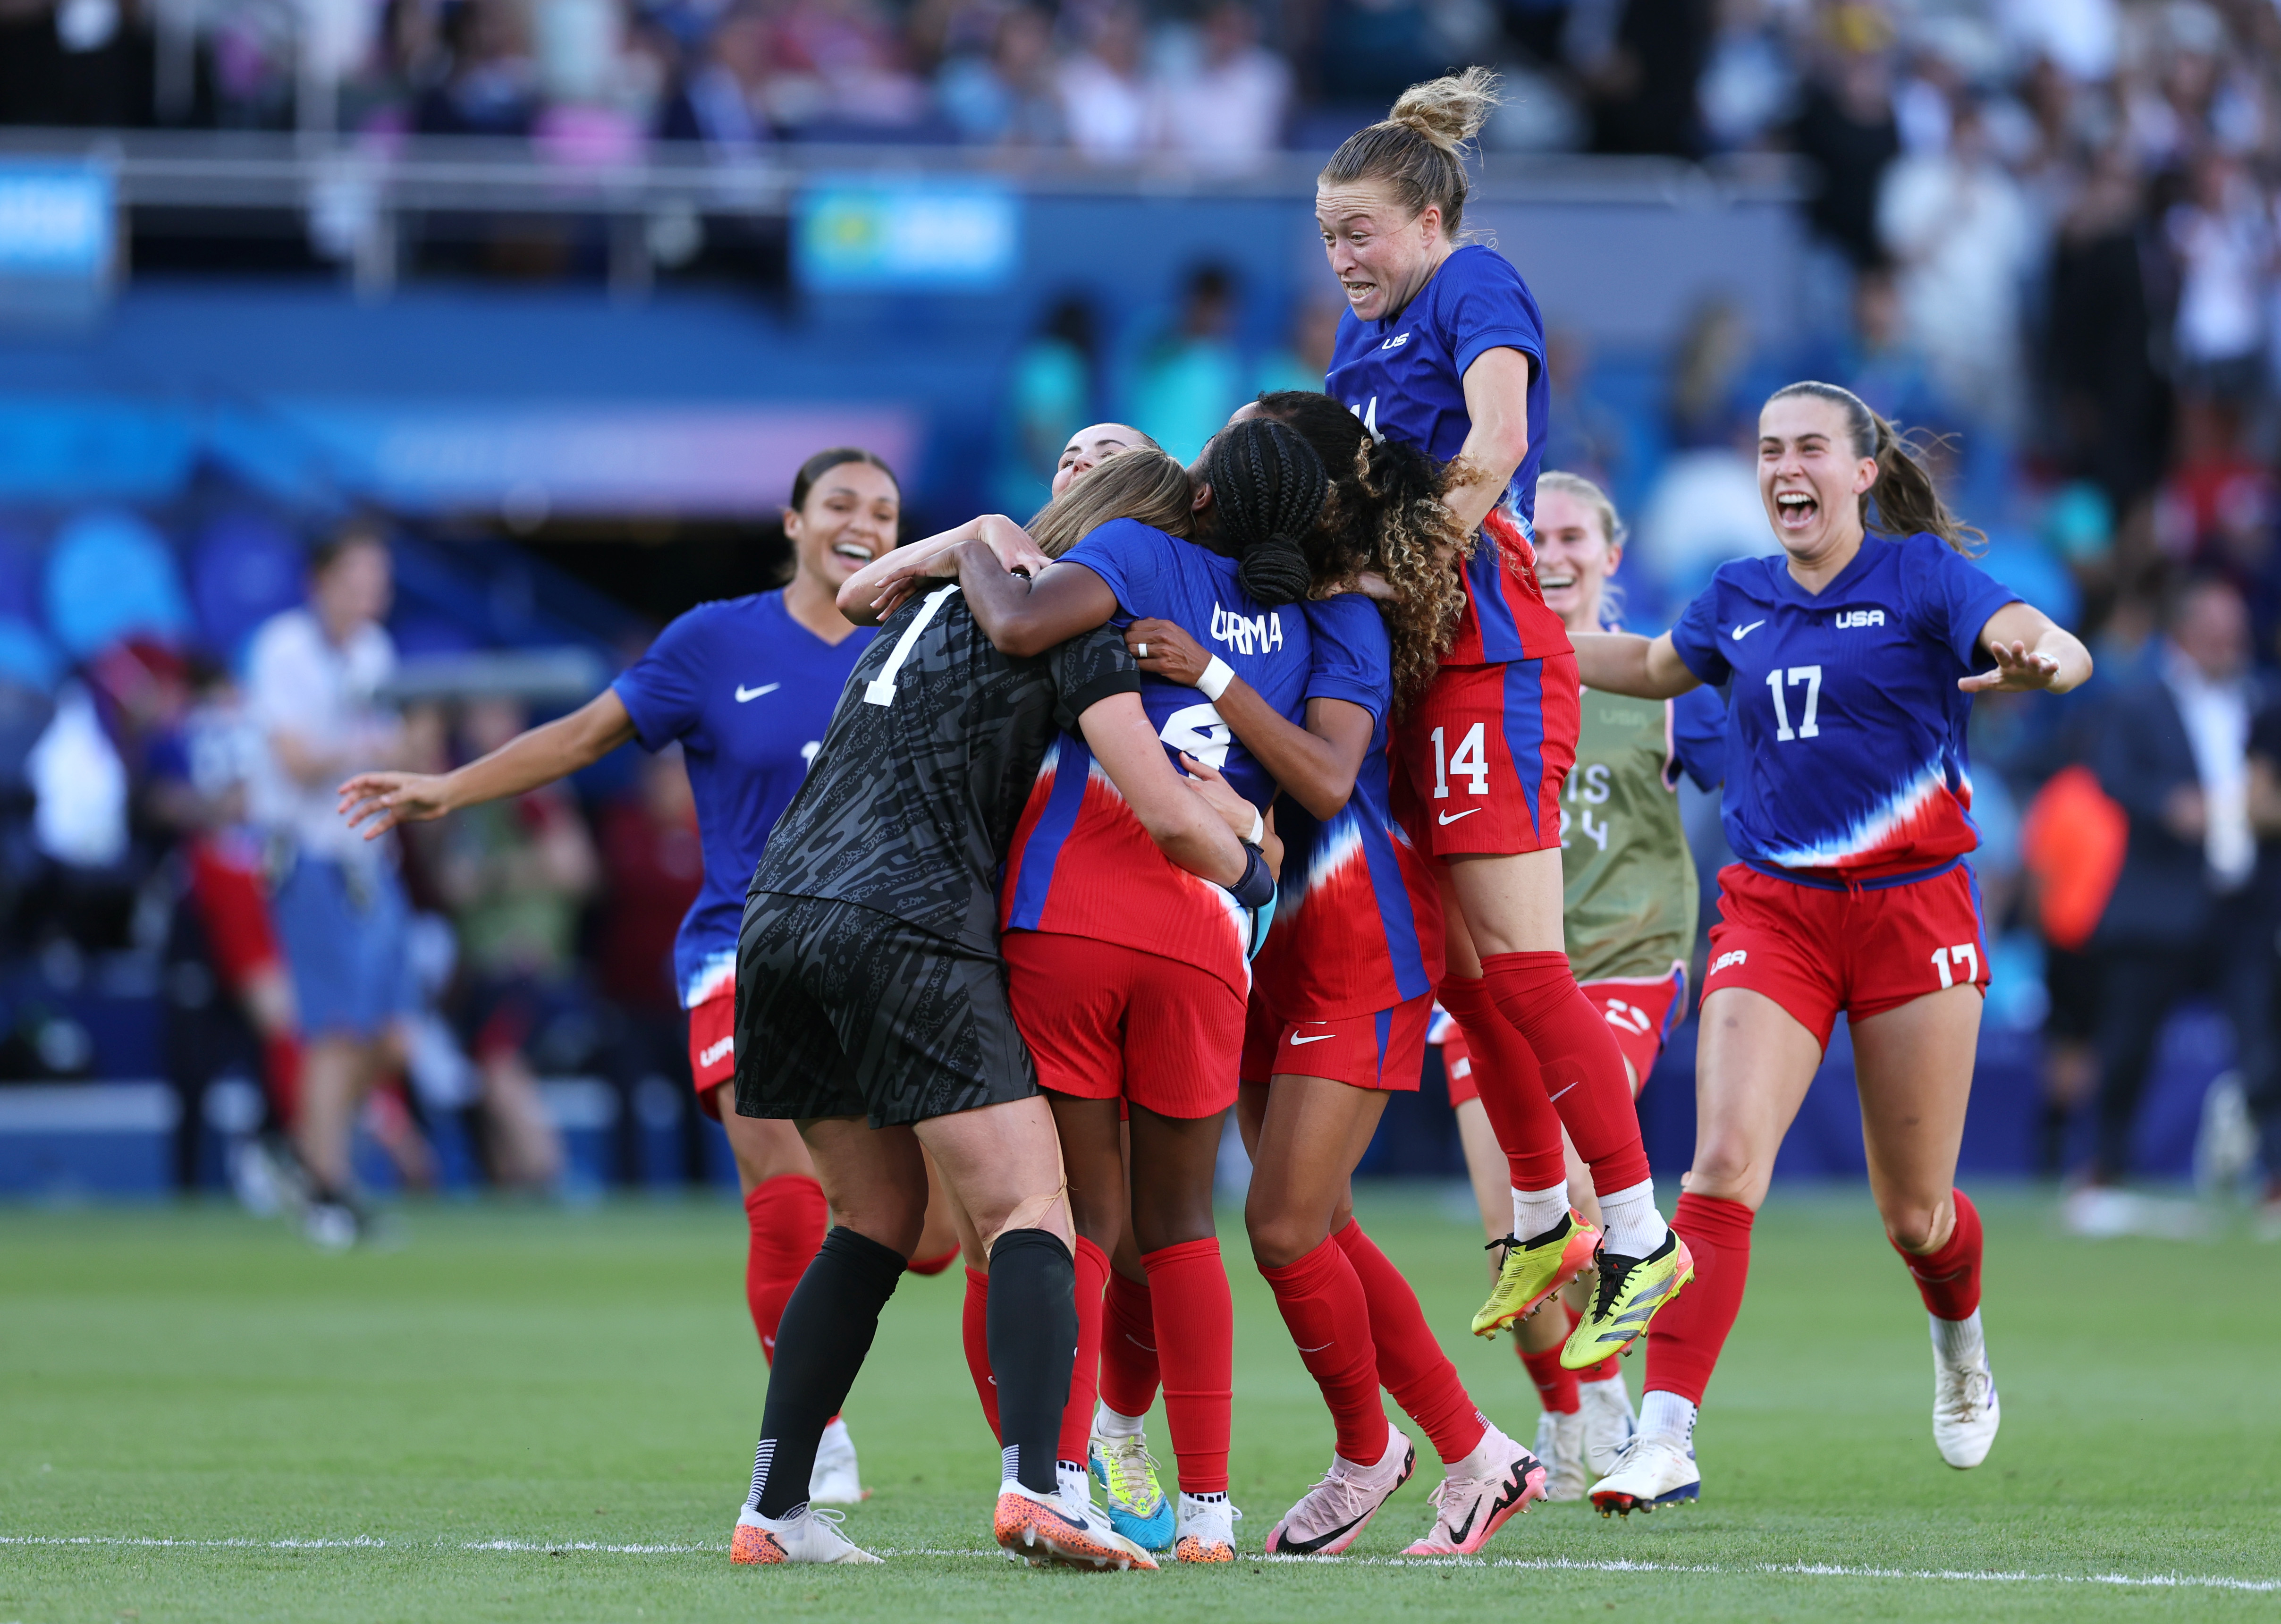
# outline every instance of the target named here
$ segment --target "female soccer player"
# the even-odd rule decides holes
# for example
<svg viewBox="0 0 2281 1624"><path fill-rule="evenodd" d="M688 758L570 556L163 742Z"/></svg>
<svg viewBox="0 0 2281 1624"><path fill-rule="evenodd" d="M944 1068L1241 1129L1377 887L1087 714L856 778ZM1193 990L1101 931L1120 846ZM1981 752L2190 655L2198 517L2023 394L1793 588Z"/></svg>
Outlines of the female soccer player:
<svg viewBox="0 0 2281 1624"><path fill-rule="evenodd" d="M1439 862L1451 928L1442 1001L1461 1025L1490 1088L1482 1101L1508 1157L1514 1220L1498 1282L1472 1327L1484 1336L1524 1316L1591 1261L1598 1235L1571 1217L1558 1133L1563 1123L1591 1172L1605 1225L1596 1291L1562 1357L1578 1368L1621 1352L1688 1278L1691 1262L1659 1213L1620 1054L1604 1020L1578 990L1564 950L1558 801L1577 737L1577 677L1566 631L1543 599L1529 545L1548 395L1538 308L1514 267L1488 246L1458 244L1467 188L1463 149L1495 104L1494 75L1478 68L1406 90L1387 120L1349 136L1318 176L1315 210L1329 263L1347 298L1325 391L1351 408L1374 437L1401 439L1457 468L1460 477L1445 500L1462 533L1482 532L1464 568L1468 607L1438 675L1397 736L1398 807L1419 849Z"/></svg>
<svg viewBox="0 0 2281 1624"><path fill-rule="evenodd" d="M1964 739L1974 692L2073 690L2092 674L2084 646L1966 561L1968 537L1892 427L1845 390L1807 381L1777 391L1761 411L1758 470L1762 498L1782 554L1723 564L1673 630L1654 639L1615 633L1579 637L1580 669L1591 689L1668 700L1703 684L1729 687L1722 817L1736 862L1721 870L1720 923L1712 930L1697 1054L1697 1147L1676 1216L1703 1277L1651 1329L1640 1430L1590 1496L1604 1515L1697 1498L1700 1483L1691 1441L1698 1404L1744 1292L1751 1230L1781 1141L1818 1066L1837 1010L1849 1015L1873 1199L1929 1310L1935 1361L1934 1441L1950 1465L1967 1469L1985 1458L2000 1417L1979 1315L1982 1230L1971 1202L1953 1187L1989 957L1975 882L1963 857L1976 847Z"/></svg>
<svg viewBox="0 0 2281 1624"><path fill-rule="evenodd" d="M1622 1053L1635 1098L1686 1006L1687 964L1697 930L1697 884L1674 793L1682 770L1708 791L1722 777L1724 713L1714 692L1698 689L1664 702L1641 700L1586 688L1581 695L1578 753L1563 795L1564 926L1567 948L1584 994L1606 1020ZM1567 1303L1528 1317L1512 1328L1543 1407L1534 1450L1546 1463L1548 1499L1581 1499L1593 1476L1605 1473L1633 1429L1633 1411L1617 1359L1577 1372L1559 1359L1582 1293L1572 1281ZM1609 581L1620 565L1627 534L1612 502L1596 484L1572 474L1547 470L1538 479L1535 553L1543 597L1574 637L1612 627L1616 618ZM1496 1237L1507 1220L1504 1161L1477 1098L1462 1037L1444 1045L1444 1064L1486 1232ZM1571 1201L1591 1221L1598 1218L1588 1172L1568 1151Z"/></svg>
<svg viewBox="0 0 2281 1624"><path fill-rule="evenodd" d="M735 940L747 881L772 827L799 788L852 669L872 634L852 626L833 605L839 584L895 545L901 493L893 474L876 454L844 446L817 452L799 469L783 521L795 555L793 580L777 591L698 606L668 625L645 654L588 705L446 775L367 772L341 785L342 809L372 838L401 823L434 819L460 808L525 793L582 769L630 739L654 752L674 739L683 743L705 856L703 885L677 938L674 969L689 1017L690 1061L700 1107L723 1122L736 1161L748 1227L746 1301L764 1356L772 1358L783 1305L826 1233L826 1203L806 1150L789 1124L737 1115L731 1108ZM835 1419L819 1461L815 1498L852 1504L863 1495L847 1427ZM930 1272L947 1266L956 1243L939 1219L919 1265Z"/></svg>

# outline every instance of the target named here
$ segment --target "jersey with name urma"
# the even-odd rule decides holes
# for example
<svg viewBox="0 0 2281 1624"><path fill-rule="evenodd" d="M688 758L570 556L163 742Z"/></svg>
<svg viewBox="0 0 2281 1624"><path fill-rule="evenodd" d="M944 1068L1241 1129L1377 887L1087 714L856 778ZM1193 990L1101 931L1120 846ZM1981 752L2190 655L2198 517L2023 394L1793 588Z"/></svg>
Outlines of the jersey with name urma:
<svg viewBox="0 0 2281 1624"><path fill-rule="evenodd" d="M1728 686L1722 818L1729 846L1740 859L1775 873L1858 882L1906 876L1945 867L1976 846L1966 735L1971 700L1957 681L1990 663L1977 641L1990 617L2017 597L1935 537L1922 532L1897 539L1869 534L1853 561L1816 594L1795 581L1782 554L1732 561L1721 566L1671 631L1674 649L1690 671L1707 685Z"/></svg>
<svg viewBox="0 0 2281 1624"><path fill-rule="evenodd" d="M979 629L956 585L939 587L903 606L884 623L851 676L805 782L783 816L751 880L750 892L831 899L873 909L983 954L997 955L996 888L1017 823L1050 744L1097 701L1140 688L1139 671L1119 637L1104 628L1079 635L1034 658L1002 654Z"/></svg>

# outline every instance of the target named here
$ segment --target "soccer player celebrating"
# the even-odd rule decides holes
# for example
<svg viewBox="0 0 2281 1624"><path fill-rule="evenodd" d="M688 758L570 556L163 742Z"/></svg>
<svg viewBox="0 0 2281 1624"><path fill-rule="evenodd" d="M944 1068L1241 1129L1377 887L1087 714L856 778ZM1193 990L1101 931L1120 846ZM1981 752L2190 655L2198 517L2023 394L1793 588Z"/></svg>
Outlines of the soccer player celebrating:
<svg viewBox="0 0 2281 1624"><path fill-rule="evenodd" d="M1578 736L1578 677L1565 626L1543 601L1529 545L1548 398L1540 313L1517 270L1488 246L1459 244L1467 184L1463 150L1496 104L1494 74L1478 68L1405 90L1387 119L1351 135L1318 175L1315 210L1327 258L1346 297L1325 391L1352 409L1373 436L1406 441L1459 474L1446 502L1461 533L1481 532L1464 567L1467 608L1437 677L1397 734L1398 806L1419 847L1440 863L1450 930L1442 1001L1464 1029L1486 1086L1481 1099L1508 1159L1514 1220L1497 1284L1472 1326L1485 1336L1525 1316L1592 1260L1600 1235L1571 1216L1559 1136L1562 1125L1591 1172L1604 1224L1595 1291L1562 1358L1579 1368L1622 1352L1690 1275L1690 1257L1659 1213L1620 1051L1600 1012L1579 992L1564 949L1558 799Z"/></svg>
<svg viewBox="0 0 2281 1624"><path fill-rule="evenodd" d="M748 1226L746 1296L764 1356L773 1357L783 1305L826 1233L826 1199L799 1137L788 1125L724 1110L732 1089L735 938L746 884L774 824L800 786L848 675L873 633L852 626L833 606L839 585L895 545L901 493L893 472L873 453L845 446L817 452L798 470L783 521L795 556L793 580L777 591L698 606L669 624L645 654L588 705L446 775L367 772L341 785L341 805L353 824L368 821L367 839L398 824L533 790L584 768L630 740L654 752L677 740L684 746L704 857L703 884L677 936L674 969L689 1017L689 1056L700 1107L723 1122L736 1161ZM855 1454L844 1423L835 1419L818 1460L816 1499L850 1504L862 1498ZM943 1267L955 1243L939 1236L923 1257Z"/></svg>
<svg viewBox="0 0 2281 1624"><path fill-rule="evenodd" d="M1761 410L1758 468L1761 495L1782 553L1725 563L1670 632L1656 638L1612 633L1578 637L1580 668L1591 689L1670 700L1702 684L1729 688L1722 819L1737 862L1721 870L1720 922L1711 932L1697 1063L1697 1146L1674 1220L1697 1257L1702 1278L1651 1330L1640 1429L1590 1496L1604 1515L1697 1498L1700 1484L1691 1440L1701 1397L1744 1293L1751 1232L1781 1141L1817 1069L1838 1009L1850 1019L1873 1199L1929 1311L1935 1365L1934 1439L1945 1461L1960 1469L1979 1465L1994 1440L2000 1414L1979 1315L1983 1231L1971 1201L1953 1186L1988 967L1987 943L1967 854L1976 847L1964 735L1975 692L2070 691L2092 674L2084 646L1967 561L1968 537L1894 429L1844 389L1807 381L1779 390Z"/></svg>
<svg viewBox="0 0 2281 1624"><path fill-rule="evenodd" d="M1154 1567L1147 1554L1061 1489L1056 1447L1078 1340L1071 1216L1054 1124L1009 1005L998 932L998 881L1049 749L1083 749L1153 847L1146 855L1210 881L1227 911L1263 906L1273 885L1258 847L1239 843L1229 821L1256 825L1256 813L1212 782L1221 812L1179 781L1137 695L1140 681L1116 634L1100 629L1019 657L1001 653L984 634L958 584L928 585L893 613L859 662L808 778L755 869L742 924L738 964L738 1110L797 1122L828 1193L837 1223L785 1307L749 1498L736 1531L731 1558L746 1563L868 1561L807 1493L816 1444L854 1380L924 1218L924 1146L987 1251L988 1341L1005 1463L994 1527L1002 1547L1034 1563ZM1063 501L1101 510L1152 476L1139 460L1091 477ZM1004 538L994 519L941 554L955 568Z"/></svg>
<svg viewBox="0 0 2281 1624"><path fill-rule="evenodd" d="M1635 1097L1686 1006L1687 965L1697 932L1697 884L1674 793L1682 770L1705 790L1716 789L1723 775L1723 711L1714 692L1700 688L1665 701L1643 700L1584 688L1577 754L1562 800L1566 947L1583 993L1610 1025ZM1609 1470L1635 1421L1619 1362L1612 1357L1577 1372L1559 1358L1581 1302L1519 1321L1512 1333L1543 1406L1534 1449L1548 1468L1548 1499L1581 1499L1590 1478ZM1614 626L1609 581L1620 564L1627 534L1612 502L1595 483L1571 474L1547 470L1537 482L1535 553L1543 596L1574 636ZM1496 1237L1507 1221L1504 1161L1481 1109L1462 1037L1444 1045L1445 1070L1486 1231ZM1568 1151L1571 1200L1591 1220L1598 1218L1588 1172ZM1577 1281L1565 1294L1581 1297Z"/></svg>

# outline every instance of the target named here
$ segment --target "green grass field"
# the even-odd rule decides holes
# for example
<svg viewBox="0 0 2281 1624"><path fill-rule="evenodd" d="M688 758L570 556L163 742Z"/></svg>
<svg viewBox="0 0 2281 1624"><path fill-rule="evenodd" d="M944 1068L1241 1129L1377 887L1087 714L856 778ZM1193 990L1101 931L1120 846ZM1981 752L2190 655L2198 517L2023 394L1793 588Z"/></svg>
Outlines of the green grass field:
<svg viewBox="0 0 2281 1624"><path fill-rule="evenodd" d="M487 1205L410 1209L400 1249L328 1257L227 1209L0 1213L0 1620L969 1619L1390 1620L1515 1609L1685 1618L2271 1617L2281 1611L2281 1247L2068 1242L2027 1198L1989 1198L1988 1319L2007 1419L1990 1463L1968 1475L1944 1467L1929 1439L1929 1357L1921 1310L1863 1195L1780 1193L1759 1225L1751 1291L1697 1437L1705 1484L1699 1507L1606 1522L1578 1505L1542 1506L1507 1527L1480 1561L1390 1561L1426 1526L1428 1466L1345 1559L1120 1575L1031 1573L984 1552L996 1461L957 1349L958 1275L905 1281L847 1411L875 1498L848 1514L849 1533L893 1558L882 1568L735 1572L723 1553L748 1473L764 1379L740 1298L741 1214L715 1202L568 1210ZM1330 1427L1230 1218L1223 1220L1238 1311L1234 1488L1251 1546L1326 1461ZM1481 1285L1476 1233L1435 1193L1365 1195L1365 1222L1411 1275L1480 1403L1511 1432L1532 1435L1535 1404L1511 1348L1462 1335ZM2215 1340L2181 1357L2182 1326Z"/></svg>

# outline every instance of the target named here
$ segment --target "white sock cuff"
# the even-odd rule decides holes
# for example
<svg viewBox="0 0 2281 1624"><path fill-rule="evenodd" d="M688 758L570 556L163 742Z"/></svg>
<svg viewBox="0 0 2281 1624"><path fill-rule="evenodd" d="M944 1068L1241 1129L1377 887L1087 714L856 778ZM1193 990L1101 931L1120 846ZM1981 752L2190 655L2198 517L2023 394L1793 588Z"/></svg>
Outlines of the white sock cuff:
<svg viewBox="0 0 2281 1624"><path fill-rule="evenodd" d="M1956 1365L1977 1364L1984 1356L1984 1336L1980 1311L1976 1309L1968 1316L1957 1321L1929 1315L1930 1336L1936 1353L1946 1363Z"/></svg>
<svg viewBox="0 0 2281 1624"><path fill-rule="evenodd" d="M1126 1416L1115 1411L1103 1403L1098 1403L1092 1429L1096 1435L1111 1437L1129 1437L1141 1435L1144 1429L1145 1416Z"/></svg>
<svg viewBox="0 0 2281 1624"><path fill-rule="evenodd" d="M1689 1442L1698 1417L1697 1406L1676 1394L1666 1391L1649 1391L1644 1395L1639 1413L1640 1433L1675 1438L1683 1445Z"/></svg>
<svg viewBox="0 0 2281 1624"><path fill-rule="evenodd" d="M1654 1196L1654 1184L1651 1177L1612 1192L1595 1190L1604 1212L1610 1206L1643 1199L1651 1203Z"/></svg>
<svg viewBox="0 0 2281 1624"><path fill-rule="evenodd" d="M1514 1235L1518 1240L1527 1241L1555 1227L1569 1210L1568 1191L1565 1182L1543 1191L1512 1190Z"/></svg>

